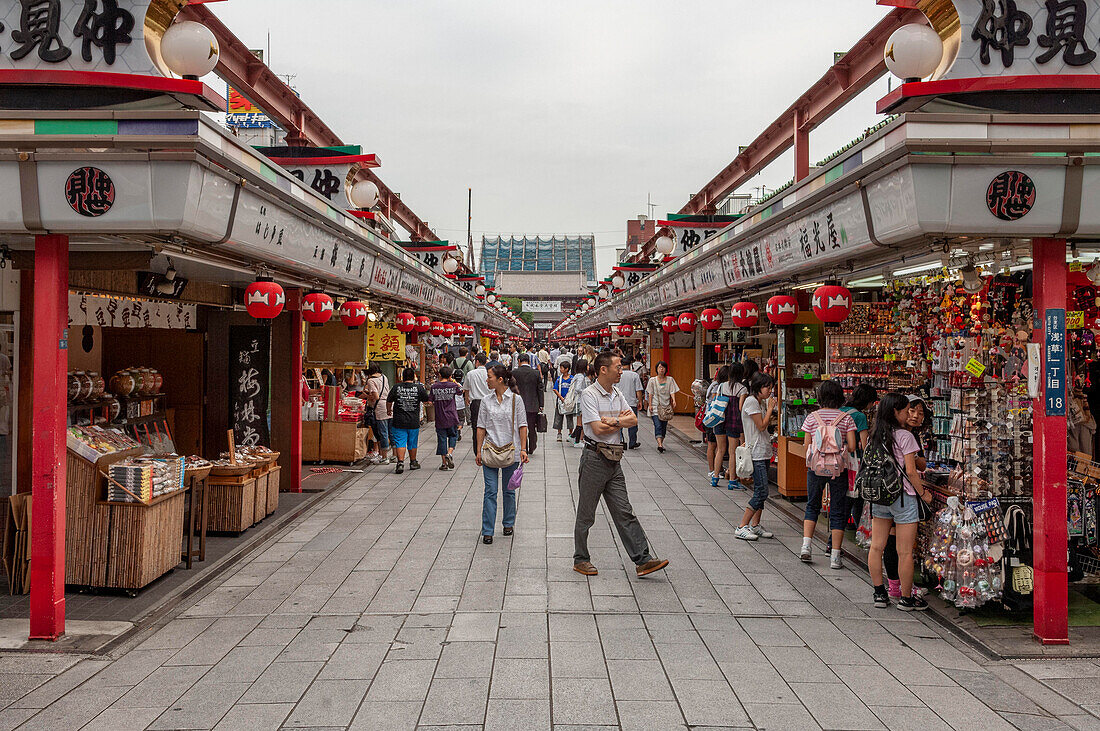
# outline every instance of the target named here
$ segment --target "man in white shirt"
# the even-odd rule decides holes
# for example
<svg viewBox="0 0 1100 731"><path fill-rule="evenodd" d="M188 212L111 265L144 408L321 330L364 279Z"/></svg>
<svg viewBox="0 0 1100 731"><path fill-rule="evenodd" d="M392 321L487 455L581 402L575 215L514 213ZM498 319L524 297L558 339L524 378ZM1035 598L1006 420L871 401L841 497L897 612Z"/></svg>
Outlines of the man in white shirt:
<svg viewBox="0 0 1100 731"><path fill-rule="evenodd" d="M476 433L478 416L482 399L487 398L490 392L487 382L487 356L483 353L479 353L475 359L477 367L465 375L463 382L463 394L464 400L469 406L471 424Z"/></svg>
<svg viewBox="0 0 1100 731"><path fill-rule="evenodd" d="M634 370L623 370L618 387L631 410L637 413L639 405L644 399L644 389L639 375ZM638 436L638 426L636 425L627 429L629 450L639 448Z"/></svg>
<svg viewBox="0 0 1100 731"><path fill-rule="evenodd" d="M609 352L603 352L594 359L597 381L584 390L579 398L585 442L580 462L575 533L574 570L587 576L595 576L598 572L591 562L588 547L588 533L595 520L595 511L601 496L630 557L635 562L637 576L642 577L665 568L669 562L652 557L646 535L632 510L620 461L608 458L600 451L599 444L617 445L622 448L622 430L637 426L637 415L627 404L624 395L615 386L622 374L621 359Z"/></svg>

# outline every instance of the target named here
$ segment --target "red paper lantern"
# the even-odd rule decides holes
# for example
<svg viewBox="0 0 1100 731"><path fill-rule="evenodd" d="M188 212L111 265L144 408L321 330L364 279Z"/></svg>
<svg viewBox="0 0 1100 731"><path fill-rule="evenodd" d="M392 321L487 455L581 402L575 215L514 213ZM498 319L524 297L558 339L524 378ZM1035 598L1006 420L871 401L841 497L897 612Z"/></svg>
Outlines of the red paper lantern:
<svg viewBox="0 0 1100 731"><path fill-rule="evenodd" d="M245 293L245 301L246 309L251 316L258 319L273 319L281 313L285 304L285 294L282 287L270 279L262 278L248 286Z"/></svg>
<svg viewBox="0 0 1100 731"><path fill-rule="evenodd" d="M599 337L611 337L611 332L610 328L601 328L598 333Z"/></svg>
<svg viewBox="0 0 1100 731"><path fill-rule="evenodd" d="M677 317L669 315L663 318L662 323L662 328L665 333L672 333L678 331L679 327Z"/></svg>
<svg viewBox="0 0 1100 731"><path fill-rule="evenodd" d="M356 329L364 324L367 319L367 308L365 304L359 301L350 300L344 302L340 309L339 313L342 321L349 329Z"/></svg>
<svg viewBox="0 0 1100 731"><path fill-rule="evenodd" d="M692 332L696 329L697 323L697 318L693 312L685 312L680 315L677 322L679 330L683 332Z"/></svg>
<svg viewBox="0 0 1100 731"><path fill-rule="evenodd" d="M720 328L724 322L722 311L716 308L707 308L701 313L700 322L706 330L716 330Z"/></svg>
<svg viewBox="0 0 1100 731"><path fill-rule="evenodd" d="M758 308L751 302L739 302L732 307L731 312L731 320L735 327L742 329L748 329L758 324L759 316Z"/></svg>
<svg viewBox="0 0 1100 731"><path fill-rule="evenodd" d="M768 302L766 308L767 315L771 323L777 326L788 326L794 324L799 314L799 307L797 301L793 296L783 295L771 297Z"/></svg>
<svg viewBox="0 0 1100 731"><path fill-rule="evenodd" d="M825 324L839 324L849 317L852 305L852 299L850 291L842 286L834 285L827 285L817 289L813 296L812 303L815 315Z"/></svg>
<svg viewBox="0 0 1100 731"><path fill-rule="evenodd" d="M632 337L633 333L633 329L631 325L627 324L618 326L618 336L625 339Z"/></svg>
<svg viewBox="0 0 1100 731"><path fill-rule="evenodd" d="M415 332L422 334L430 331L432 323L430 317L423 315L415 317Z"/></svg>
<svg viewBox="0 0 1100 731"><path fill-rule="evenodd" d="M433 336L443 336L444 332L444 323L437 321L432 321L430 327L430 331Z"/></svg>
<svg viewBox="0 0 1100 731"><path fill-rule="evenodd" d="M416 319L413 314L406 312L401 312L396 317L396 328L399 332L406 333L413 332L416 326Z"/></svg>
<svg viewBox="0 0 1100 731"><path fill-rule="evenodd" d="M442 330L443 328L443 336L447 338L453 337L455 333L455 326L452 324L444 324Z"/></svg>
<svg viewBox="0 0 1100 731"><path fill-rule="evenodd" d="M334 300L329 296L321 292L310 292L303 297L302 306L302 318L312 326L320 326L330 320L334 314Z"/></svg>

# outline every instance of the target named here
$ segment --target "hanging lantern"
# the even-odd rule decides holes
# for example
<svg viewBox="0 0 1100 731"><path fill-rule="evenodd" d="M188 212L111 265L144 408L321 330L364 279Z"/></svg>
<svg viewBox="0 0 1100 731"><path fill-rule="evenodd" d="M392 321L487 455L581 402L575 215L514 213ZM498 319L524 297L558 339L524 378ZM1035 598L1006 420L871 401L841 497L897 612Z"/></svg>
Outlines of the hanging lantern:
<svg viewBox="0 0 1100 731"><path fill-rule="evenodd" d="M354 300L344 301L339 312L342 322L350 329L356 329L364 324L367 320L367 308L365 304L359 301Z"/></svg>
<svg viewBox="0 0 1100 731"><path fill-rule="evenodd" d="M700 319L700 323L708 330L716 330L721 328L724 320L723 315L721 310L717 308L707 308L702 311Z"/></svg>
<svg viewBox="0 0 1100 731"><path fill-rule="evenodd" d="M437 321L432 321L431 323L430 330L431 334L438 337L443 336L444 332L444 323Z"/></svg>
<svg viewBox="0 0 1100 731"><path fill-rule="evenodd" d="M611 337L611 332L610 328L602 328L599 332L599 337L603 338L607 338Z"/></svg>
<svg viewBox="0 0 1100 731"><path fill-rule="evenodd" d="M766 313L771 323L777 326L788 326L794 324L799 314L799 309L797 301L793 296L785 295L779 295L769 299L766 308Z"/></svg>
<svg viewBox="0 0 1100 731"><path fill-rule="evenodd" d="M618 327L618 335L620 338L627 339L633 337L633 329L631 325L627 324L623 324Z"/></svg>
<svg viewBox="0 0 1100 731"><path fill-rule="evenodd" d="M679 330L678 321L676 317L671 315L663 318L662 321L662 328L665 333L670 333L670 334Z"/></svg>
<svg viewBox="0 0 1100 731"><path fill-rule="evenodd" d="M430 331L432 322L430 317L423 315L415 317L415 332L422 334Z"/></svg>
<svg viewBox="0 0 1100 731"><path fill-rule="evenodd" d="M818 319L827 325L835 325L847 319L850 315L852 304L852 298L849 290L839 285L827 285L817 289L813 296L812 303L814 312Z"/></svg>
<svg viewBox="0 0 1100 731"><path fill-rule="evenodd" d="M449 338L453 337L455 333L455 329L453 324L444 324L442 327L442 333L445 338Z"/></svg>
<svg viewBox="0 0 1100 731"><path fill-rule="evenodd" d="M273 319L281 313L285 304L285 294L283 288L269 278L262 277L247 287L245 294L245 301L246 309L251 316L258 319Z"/></svg>
<svg viewBox="0 0 1100 731"><path fill-rule="evenodd" d="M697 323L697 318L693 312L685 312L680 315L677 321L678 327L682 332L692 332L696 329Z"/></svg>
<svg viewBox="0 0 1100 731"><path fill-rule="evenodd" d="M416 325L416 319L413 314L406 312L401 312L396 317L396 328L399 332L406 333L414 332Z"/></svg>
<svg viewBox="0 0 1100 731"><path fill-rule="evenodd" d="M758 324L759 316L758 308L751 302L740 302L733 306L731 312L731 320L735 327L742 329L748 329Z"/></svg>
<svg viewBox="0 0 1100 731"><path fill-rule="evenodd" d="M329 321L334 316L334 300L329 296L321 292L313 291L304 296L302 302L302 318L312 326L318 327Z"/></svg>

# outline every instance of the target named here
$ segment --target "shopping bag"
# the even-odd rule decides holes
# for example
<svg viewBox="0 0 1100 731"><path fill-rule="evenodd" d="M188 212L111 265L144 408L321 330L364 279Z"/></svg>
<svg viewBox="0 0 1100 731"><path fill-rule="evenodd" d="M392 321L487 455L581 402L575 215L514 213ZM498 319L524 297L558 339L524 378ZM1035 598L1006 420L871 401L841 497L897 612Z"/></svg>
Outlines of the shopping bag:
<svg viewBox="0 0 1100 731"><path fill-rule="evenodd" d="M871 507L871 503L865 501L861 519L856 531L855 542L862 548L869 549L871 541L871 528L872 522Z"/></svg>
<svg viewBox="0 0 1100 731"><path fill-rule="evenodd" d="M523 476L523 466L521 462L514 471L505 489L510 492L515 492L520 488Z"/></svg>

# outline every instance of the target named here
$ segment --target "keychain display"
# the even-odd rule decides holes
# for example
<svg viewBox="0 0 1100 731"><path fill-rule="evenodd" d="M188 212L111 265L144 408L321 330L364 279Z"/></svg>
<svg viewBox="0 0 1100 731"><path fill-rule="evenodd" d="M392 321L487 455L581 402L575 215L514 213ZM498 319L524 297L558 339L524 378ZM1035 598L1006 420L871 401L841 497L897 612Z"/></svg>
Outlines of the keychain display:
<svg viewBox="0 0 1100 731"><path fill-rule="evenodd" d="M974 609L999 598L1002 592L1003 580L998 560L992 557L989 536L985 521L968 506L952 495L947 502L947 507L935 515L932 540L924 562L925 569L939 577L940 597L962 609Z"/></svg>

